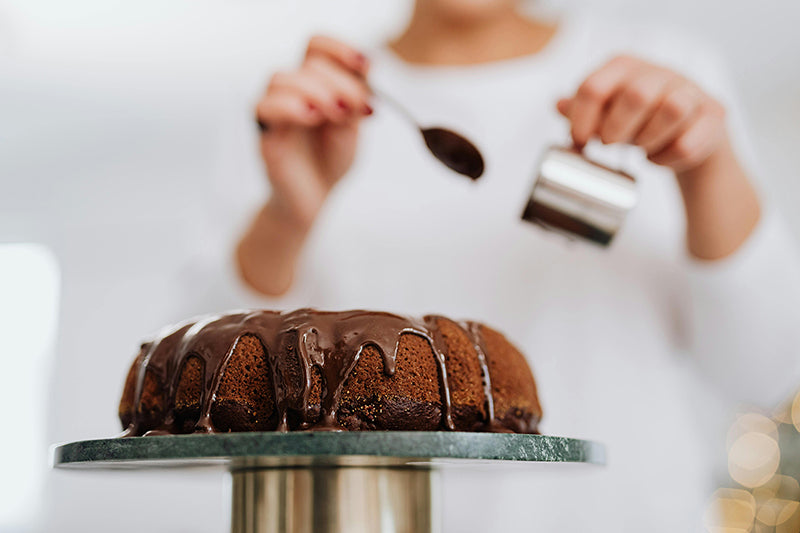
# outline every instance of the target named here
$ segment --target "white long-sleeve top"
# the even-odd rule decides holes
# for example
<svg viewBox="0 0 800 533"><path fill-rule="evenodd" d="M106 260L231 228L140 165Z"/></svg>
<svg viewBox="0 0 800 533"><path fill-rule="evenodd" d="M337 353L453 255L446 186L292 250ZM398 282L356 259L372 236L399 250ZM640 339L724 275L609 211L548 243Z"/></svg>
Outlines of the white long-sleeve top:
<svg viewBox="0 0 800 533"><path fill-rule="evenodd" d="M327 308L374 308L414 314L435 313L484 321L500 329L527 354L537 380L544 412L543 432L595 439L608 445L610 463L601 474L587 474L588 479L548 471L548 483L534 470L499 474L486 483L480 475L448 471L445 500L447 531L489 531L535 524L545 530L676 531L699 527L700 511L710 492L712 464L724 458L724 444L712 429L722 422L720 405L743 401L768 406L786 397L800 376L800 260L791 238L765 197L760 224L740 249L726 259L707 263L691 258L686 251L684 207L672 172L649 163L638 150L620 146L590 146L589 154L636 176L641 200L608 250L568 241L519 220L533 183L538 159L547 145L568 143L568 125L554 110L558 97L569 96L591 71L618 53L630 53L679 70L726 103L734 144L756 182L759 176L735 102L717 61L703 47L667 34L577 18L565 21L553 42L540 55L469 67L410 66L384 49L374 53L371 82L403 103L422 124L449 127L475 141L486 158L486 173L476 184L449 171L427 154L421 136L389 107L379 105L376 117L365 124L355 166L330 197L308 243L297 285L279 306L312 305Z"/></svg>
<svg viewBox="0 0 800 533"><path fill-rule="evenodd" d="M486 174L475 184L443 167L427 152L419 134L391 109L377 103L375 116L365 121L355 165L330 196L306 246L295 285L287 296L273 301L248 292L236 276L230 253L242 229L267 194L249 102L239 102L240 120L228 120L220 129L222 153L217 181L189 187L138 180L128 194L143 194L148 211L132 208L130 228L121 219L114 231L125 239L105 242L87 225L76 227L64 279L85 270L85 257L120 257L108 281L93 276L78 287L65 287L64 323L54 391L53 432L57 441L106 436L116 430L113 405L138 340L164 322L234 307L372 308L410 314L434 313L486 322L501 331L527 355L539 387L545 433L586 438L604 443L609 451L607 467L516 466L490 470L446 470L444 488L445 531L684 531L698 529L700 512L711 489L711 466L724 457L724 440L715 430L727 407L741 401L771 406L800 382L800 258L782 222L764 197L764 215L748 241L732 257L708 263L687 256L683 210L673 174L650 164L634 148L590 146L590 155L636 175L641 200L608 250L566 240L520 220L543 148L568 142L568 125L554 110L558 97L569 96L589 73L617 53L632 53L678 69L726 102L736 146L756 182L760 178L730 91L716 61L699 46L644 28L616 27L591 19L565 19L555 39L542 53L529 57L470 67L424 67L407 65L384 49L374 51L371 82L405 104L422 124L449 127L473 139L486 157ZM51 478L50 523L65 531L98 528L125 513L132 498L151 510L165 530L216 530L223 519L210 524L180 511L183 507L225 511L218 477L179 479L167 472L157 480L169 498L151 490L156 478L94 478L61 475ZM92 372L119 379L99 380L92 389L75 388L75 380ZM137 516L113 527L134 532L150 521ZM100 301L128 317L110 321ZM93 304L75 312L85 294L96 294ZM98 241L111 251L98 256Z"/></svg>

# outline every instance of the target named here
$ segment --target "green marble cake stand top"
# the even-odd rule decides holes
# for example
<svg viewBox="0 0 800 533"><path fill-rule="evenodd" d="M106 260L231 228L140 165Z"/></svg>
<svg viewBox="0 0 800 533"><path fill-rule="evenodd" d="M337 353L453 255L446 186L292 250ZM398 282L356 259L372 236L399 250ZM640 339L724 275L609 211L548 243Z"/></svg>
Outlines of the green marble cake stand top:
<svg viewBox="0 0 800 533"><path fill-rule="evenodd" d="M152 468L218 465L233 470L252 467L348 465L363 466L417 465L421 467L501 461L605 464L605 450L601 444L579 439L539 435L493 433L372 431L368 432L263 432L120 438L80 441L53 446L52 465L58 468Z"/></svg>

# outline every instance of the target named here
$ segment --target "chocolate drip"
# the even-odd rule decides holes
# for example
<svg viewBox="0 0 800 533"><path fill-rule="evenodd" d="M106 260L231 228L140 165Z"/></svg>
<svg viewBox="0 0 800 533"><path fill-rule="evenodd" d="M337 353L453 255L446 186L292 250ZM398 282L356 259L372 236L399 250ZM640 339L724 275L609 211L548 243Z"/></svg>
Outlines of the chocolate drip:
<svg viewBox="0 0 800 533"><path fill-rule="evenodd" d="M429 327L432 334L428 339L432 349L436 357L439 368L440 390L442 394L443 414L443 426L450 430L456 430L452 416L452 397L449 385L447 370L447 361L446 344L438 327L438 321L441 317L431 316L426 316L424 319L426 325Z"/></svg>
<svg viewBox="0 0 800 533"><path fill-rule="evenodd" d="M260 310L235 312L181 324L161 333L156 339L143 345L143 354L136 368L132 421L123 435L160 434L179 432L174 417L175 399L182 369L191 356L202 361L200 411L194 427L194 432L216 432L211 414L225 370L241 339L249 335L257 337L265 349L277 416L277 431L288 431L290 424L289 413L300 418L299 429L342 429L337 418L342 389L367 346L378 350L383 362L383 371L388 376L394 376L401 336L405 334L417 335L428 342L437 362L442 409L441 428L455 431L451 391L448 380L447 347L438 325L441 316L426 316L422 320L380 312L363 311L329 312L302 309L284 313ZM487 413L484 429L493 430L495 426L491 381L479 324L472 322L460 324L472 341L482 370ZM148 371L164 385L165 399L160 421L144 420L140 407ZM309 413L310 398L315 368L321 373L323 385L320 413ZM287 353L292 353L300 363L299 385L295 385L297 369L289 366Z"/></svg>
<svg viewBox="0 0 800 533"><path fill-rule="evenodd" d="M460 325L468 334L478 357L482 374L482 378L487 414L486 423L488 428L495 425L494 401L493 399L491 379L483 339L480 330L481 324L470 321L466 321Z"/></svg>

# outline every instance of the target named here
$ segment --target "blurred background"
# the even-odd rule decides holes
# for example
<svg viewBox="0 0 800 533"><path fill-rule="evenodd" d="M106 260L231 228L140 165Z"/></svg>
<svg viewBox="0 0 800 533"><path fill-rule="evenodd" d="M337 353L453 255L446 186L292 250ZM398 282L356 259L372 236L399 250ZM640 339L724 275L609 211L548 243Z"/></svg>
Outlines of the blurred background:
<svg viewBox="0 0 800 533"><path fill-rule="evenodd" d="M44 506L70 505L58 488L105 483L106 478L80 474L67 485L47 469L47 446L53 442L110 436L116 432L115 405L131 352L145 333L184 316L165 311L125 314L125 307L145 310L156 297L167 302L174 289L164 280L137 270L138 261L186 262L180 235L192 231L195 191L219 182L226 162L225 129L232 114L247 120L271 70L296 63L310 34L321 31L363 46L375 45L402 25L412 3L405 0L297 0L290 2L243 0L0 0L0 355L5 363L0 398L5 418L0 434L0 530L33 531L41 527ZM568 8L664 25L706 40L720 53L739 92L768 193L776 200L800 240L800 171L800 3L770 0L756 4L742 0L556 0L530 3L530 8L554 15ZM800 397L768 413L743 413L734 421L727 443L720 443L719 491L713 495L707 525L713 531L800 531L798 476L800 472ZM87 342L102 345L110 357L91 367L82 366L76 354ZM165 490L220 490L188 479L168 481ZM59 408L86 412L80 423L61 423ZM157 183L165 192L159 199L143 194L142 182ZM152 206L171 202L170 219L149 215ZM225 517L205 519L205 530L224 531ZM100 530L107 518L85 517L86 530ZM149 490L152 482L130 477L131 490ZM67 349L75 364L58 364ZM259 165L253 144L252 160L242 164ZM97 273L113 272L115 283ZM193 276L191 261L186 266L187 280ZM127 202L117 202L121 190Z"/></svg>

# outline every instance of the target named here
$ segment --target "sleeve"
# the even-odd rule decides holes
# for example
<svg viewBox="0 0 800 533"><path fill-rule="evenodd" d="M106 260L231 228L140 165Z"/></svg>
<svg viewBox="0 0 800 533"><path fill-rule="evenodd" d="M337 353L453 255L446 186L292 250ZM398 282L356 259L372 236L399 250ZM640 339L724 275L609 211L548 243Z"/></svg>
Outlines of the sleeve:
<svg viewBox="0 0 800 533"><path fill-rule="evenodd" d="M690 259L688 269L690 340L692 353L703 370L736 398L764 406L771 406L785 399L800 383L800 256L784 223L774 210L766 210L753 234L733 256L714 262L706 262Z"/></svg>
<svg viewBox="0 0 800 533"><path fill-rule="evenodd" d="M757 163L753 148L748 138L741 109L718 59L710 49L695 45L686 52L688 73L697 82L726 105L730 132L737 154L761 193L762 218L746 242L732 256L712 262L686 257L686 277L690 351L702 370L716 381L721 388L736 399L767 407L784 400L800 383L800 258L796 238L792 235L770 197Z"/></svg>

